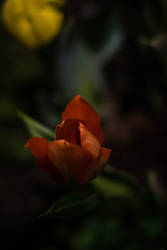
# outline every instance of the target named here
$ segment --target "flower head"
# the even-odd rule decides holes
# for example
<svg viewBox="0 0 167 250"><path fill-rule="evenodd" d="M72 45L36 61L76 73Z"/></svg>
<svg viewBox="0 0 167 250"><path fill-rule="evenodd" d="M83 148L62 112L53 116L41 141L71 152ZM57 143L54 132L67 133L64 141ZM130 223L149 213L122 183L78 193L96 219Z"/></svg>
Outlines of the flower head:
<svg viewBox="0 0 167 250"><path fill-rule="evenodd" d="M64 4L64 0L6 0L3 5L2 12L3 21L8 29L14 36L28 47L31 48L36 48L44 45L48 43L59 33L63 23L64 18L64 14L61 12L59 7Z"/></svg>
<svg viewBox="0 0 167 250"><path fill-rule="evenodd" d="M95 177L101 172L108 160L110 155L111 150L101 146L102 145L104 138L103 132L100 124L100 120L98 115L94 109L79 95L76 95L69 103L62 114L62 120L61 124L56 127L56 139L51 142L48 142L47 139L43 138L34 137L29 139L25 147L28 148L36 159L40 168L48 173L55 181L60 182L76 179L79 184L87 183L90 180Z"/></svg>

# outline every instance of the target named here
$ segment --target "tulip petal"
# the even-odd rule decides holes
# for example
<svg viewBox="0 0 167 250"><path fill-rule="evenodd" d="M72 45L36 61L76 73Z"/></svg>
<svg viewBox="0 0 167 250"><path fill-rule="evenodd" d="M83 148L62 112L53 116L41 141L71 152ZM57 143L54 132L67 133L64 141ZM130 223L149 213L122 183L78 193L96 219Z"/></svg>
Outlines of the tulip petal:
<svg viewBox="0 0 167 250"><path fill-rule="evenodd" d="M105 148L106 147L101 147L101 153L97 168L95 169L99 170L100 169L101 171L101 167L105 166L109 159L111 153L111 149Z"/></svg>
<svg viewBox="0 0 167 250"><path fill-rule="evenodd" d="M78 183L83 184L87 183L90 180L94 178L98 175L99 175L101 171L102 171L106 164L110 156L111 150L104 147L101 147L101 152L99 158L95 159L86 170L87 171L82 172L82 174L78 175Z"/></svg>
<svg viewBox="0 0 167 250"><path fill-rule="evenodd" d="M39 168L44 171L48 172L48 173L56 182L60 182L59 183L64 181L63 177L56 167L52 164L47 155L48 146L48 142L47 139L43 138L35 137L29 139L25 146L25 148L28 148L37 161Z"/></svg>
<svg viewBox="0 0 167 250"><path fill-rule="evenodd" d="M48 150L47 154L49 158L52 163L58 170L64 178L64 180L75 179L78 174L79 176L80 169L83 169L83 167L89 165L92 159L92 157L88 152L77 145L71 144L68 142L64 140L53 140L55 141L49 143L48 146Z"/></svg>
<svg viewBox="0 0 167 250"><path fill-rule="evenodd" d="M100 123L100 119L98 115L94 109L80 96L82 95L78 95L72 99L66 107L63 113L62 114L62 119L64 120L71 119L75 119L80 120L95 137L99 140L100 144L102 144L104 139L104 137L102 129Z"/></svg>
<svg viewBox="0 0 167 250"><path fill-rule="evenodd" d="M80 139L81 143L81 147L86 150L92 155L93 159L95 159L99 157L100 151L101 146L99 142L94 135L90 132L89 131L82 123L79 123Z"/></svg>
<svg viewBox="0 0 167 250"><path fill-rule="evenodd" d="M48 146L48 142L46 138L33 137L28 140L25 146L25 148L28 148L37 161L39 166L42 170L46 170L49 163L49 161L46 154Z"/></svg>
<svg viewBox="0 0 167 250"><path fill-rule="evenodd" d="M73 144L80 145L80 136L79 127L78 129L79 124L78 120L73 119L70 119L63 121L61 124L56 127L56 140L64 139L64 140L68 141L68 142Z"/></svg>

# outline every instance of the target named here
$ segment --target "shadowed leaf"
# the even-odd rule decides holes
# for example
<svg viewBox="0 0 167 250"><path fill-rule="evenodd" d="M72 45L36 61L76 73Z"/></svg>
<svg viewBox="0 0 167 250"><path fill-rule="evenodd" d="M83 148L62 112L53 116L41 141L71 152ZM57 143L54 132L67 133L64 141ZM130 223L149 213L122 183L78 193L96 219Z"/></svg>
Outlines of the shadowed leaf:
<svg viewBox="0 0 167 250"><path fill-rule="evenodd" d="M96 193L80 192L82 193L78 193L68 194L60 198L54 202L47 212L41 215L40 214L40 218L51 217L51 218L56 217L65 217L80 216L85 214L93 210L97 207L98 203L98 197Z"/></svg>
<svg viewBox="0 0 167 250"><path fill-rule="evenodd" d="M53 131L41 124L34 120L30 117L21 112L18 112L18 116L22 119L26 126L31 136L33 137L37 136L38 137L44 137L49 139L53 139L55 138L55 134L54 131Z"/></svg>

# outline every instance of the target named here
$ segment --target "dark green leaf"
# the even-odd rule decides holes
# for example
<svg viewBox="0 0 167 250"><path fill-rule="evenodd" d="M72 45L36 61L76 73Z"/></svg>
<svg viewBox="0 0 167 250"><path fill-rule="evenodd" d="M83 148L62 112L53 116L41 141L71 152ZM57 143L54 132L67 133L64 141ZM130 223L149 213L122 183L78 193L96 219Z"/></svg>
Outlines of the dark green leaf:
<svg viewBox="0 0 167 250"><path fill-rule="evenodd" d="M69 194L65 195L54 202L47 212L39 216L42 217L63 217L80 216L89 212L93 210L97 207L98 203L98 197L96 193L90 192L92 193L84 192L76 192L78 193Z"/></svg>
<svg viewBox="0 0 167 250"><path fill-rule="evenodd" d="M125 184L120 182L121 181L110 180L106 178L102 177L101 177L94 179L93 183L96 188L96 189L102 193L104 197L115 197L119 198L132 197L134 193L133 189L132 189Z"/></svg>
<svg viewBox="0 0 167 250"><path fill-rule="evenodd" d="M122 170L119 170L115 168L110 166L108 164L103 173L103 175L106 179L122 183L123 184L136 191L141 191L143 190L143 186L142 185L136 177Z"/></svg>
<svg viewBox="0 0 167 250"><path fill-rule="evenodd" d="M123 171L122 171L115 169L108 165L103 173L103 175L98 178L97 178L92 182L94 186L104 197L124 198L128 198L133 196L138 193L139 194L141 194L143 190L143 189L140 183L132 176Z"/></svg>

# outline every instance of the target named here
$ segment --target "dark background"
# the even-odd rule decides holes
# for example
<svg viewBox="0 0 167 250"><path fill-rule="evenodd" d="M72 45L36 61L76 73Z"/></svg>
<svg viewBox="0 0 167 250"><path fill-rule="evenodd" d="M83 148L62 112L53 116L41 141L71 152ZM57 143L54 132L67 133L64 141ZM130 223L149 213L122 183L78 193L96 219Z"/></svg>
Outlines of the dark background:
<svg viewBox="0 0 167 250"><path fill-rule="evenodd" d="M0 98L1 102L0 109L1 166L0 171L0 232L2 249L37 249L41 250L64 249L90 250L97 249L122 249L126 250L153 249L166 250L166 219L165 215L167 150L167 115L166 111L167 105L166 96L167 86L167 2L162 0L126 1L105 1L95 0L89 1L69 0L64 7L65 19L60 34L49 43L42 47L32 50L28 48L9 33L4 24L1 17L0 22L0 81L1 85ZM35 162L24 146L29 135L24 125L17 115L17 111L22 111L47 126L54 129L60 120L60 116L65 106L76 94L81 94L97 111L101 117L105 136L105 146L112 148L110 163L114 168L123 170L137 177L143 188L149 188L150 192L140 197L134 197L138 200L135 204L130 200L114 196L105 204L102 209L84 216L74 218L50 220L38 218L39 214L43 213L56 198L69 189L68 185L58 185L52 182L45 174L40 172ZM1 5L6 1L1 1Z"/></svg>

